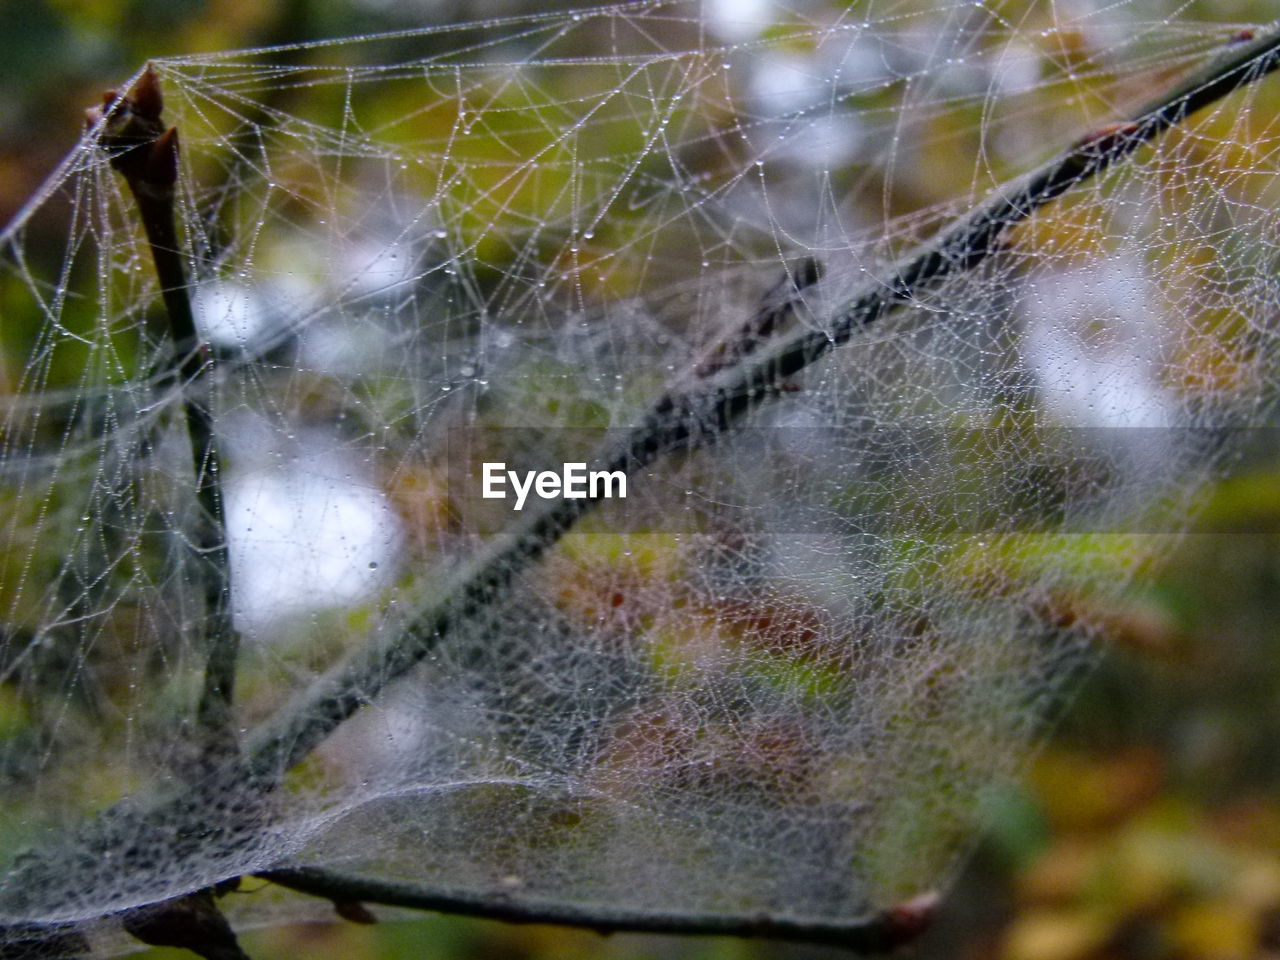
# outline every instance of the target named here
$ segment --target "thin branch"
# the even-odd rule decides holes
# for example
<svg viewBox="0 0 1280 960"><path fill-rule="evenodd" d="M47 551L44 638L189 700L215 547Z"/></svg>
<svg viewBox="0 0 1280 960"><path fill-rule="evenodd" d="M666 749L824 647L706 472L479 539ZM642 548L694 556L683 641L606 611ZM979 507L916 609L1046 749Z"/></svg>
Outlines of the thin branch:
<svg viewBox="0 0 1280 960"><path fill-rule="evenodd" d="M496 894L432 889L412 882L383 880L310 867L262 871L255 875L292 890L342 903L366 902L489 919L518 924L555 924L586 928L602 934L629 932L686 935L709 935L766 938L833 945L860 952L885 952L915 939L929 923L939 901L935 894L927 894L866 917L840 922L771 917L762 915L674 914L624 908L607 902L581 905L519 897L509 893Z"/></svg>
<svg viewBox="0 0 1280 960"><path fill-rule="evenodd" d="M206 671L196 717L211 757L225 757L236 749L231 716L239 638L232 622L230 568L221 477L222 465L210 411L197 393L213 362L197 331L176 225L175 193L179 148L177 130L162 123L163 99L159 81L150 64L125 96L107 92L102 106L86 111L90 126L106 119L99 144L112 154L111 163L124 176L137 205L155 265L173 345L169 374L182 379L183 403L192 456L200 517L193 537L204 584Z"/></svg>
<svg viewBox="0 0 1280 960"><path fill-rule="evenodd" d="M1280 67L1280 30L1236 48L1133 113L1129 119L1103 128L988 198L907 256L858 296L835 319L828 330L805 329L738 353L734 363L684 389L662 395L614 455L602 458L603 469L634 473L669 451L694 448L730 430L747 414L778 396L784 380L811 365L860 330L955 275L972 270L999 248L1000 235L1073 187L1082 184L1126 158L1193 113ZM247 748L251 773L267 782L277 781L344 721L427 655L451 629L477 616L510 583L554 545L598 500L564 500L550 502L493 541L481 556L455 574L442 591L399 635L369 645L315 683L307 693L257 729Z"/></svg>

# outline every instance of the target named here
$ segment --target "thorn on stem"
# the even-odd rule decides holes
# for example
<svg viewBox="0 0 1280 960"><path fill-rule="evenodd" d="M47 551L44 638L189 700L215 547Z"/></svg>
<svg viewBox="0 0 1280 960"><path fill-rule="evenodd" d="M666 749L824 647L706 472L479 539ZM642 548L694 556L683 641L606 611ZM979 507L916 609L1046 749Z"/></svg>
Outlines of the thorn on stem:
<svg viewBox="0 0 1280 960"><path fill-rule="evenodd" d="M238 943L230 924L215 904L213 889L205 889L172 899L131 909L122 914L122 925L126 932L144 943L155 946L169 946L187 949L208 960L248 960Z"/></svg>
<svg viewBox="0 0 1280 960"><path fill-rule="evenodd" d="M340 917L350 922L360 924L369 925L377 923L377 918L362 902L354 900L333 900L335 913Z"/></svg>

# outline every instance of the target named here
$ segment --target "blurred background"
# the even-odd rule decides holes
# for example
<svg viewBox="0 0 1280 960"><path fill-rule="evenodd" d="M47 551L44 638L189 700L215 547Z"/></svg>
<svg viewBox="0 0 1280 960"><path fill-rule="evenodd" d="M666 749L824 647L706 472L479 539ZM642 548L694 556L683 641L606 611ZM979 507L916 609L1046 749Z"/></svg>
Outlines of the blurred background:
<svg viewBox="0 0 1280 960"><path fill-rule="evenodd" d="M1155 577L1106 618L1114 627L1104 660L1078 694L1052 739L1031 762L1024 785L1008 789L993 807L988 832L917 951L924 957L1084 960L1088 958L1222 958L1280 956L1280 506L1280 458L1263 443L1244 457L1236 474L1209 491L1206 510L1218 532L1189 534ZM277 44L570 6L507 0L44 0L6 3L0 54L0 222L7 221L77 139L85 108L149 57ZM340 921L249 932L242 942L255 959L304 958L721 958L841 956L836 950L721 938L601 937L586 931L429 916L365 927ZM1277 15L1274 3L1219 2L1178 5L1182 16L1258 22ZM149 958L190 956L158 949Z"/></svg>

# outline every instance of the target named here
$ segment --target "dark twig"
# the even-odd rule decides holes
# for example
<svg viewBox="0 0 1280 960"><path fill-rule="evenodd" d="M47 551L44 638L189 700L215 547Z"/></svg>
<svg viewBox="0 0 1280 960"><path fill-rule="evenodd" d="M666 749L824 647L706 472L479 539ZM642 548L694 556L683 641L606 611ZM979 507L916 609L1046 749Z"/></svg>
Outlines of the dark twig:
<svg viewBox="0 0 1280 960"><path fill-rule="evenodd" d="M256 875L287 888L338 902L367 902L485 918L511 923L542 923L584 927L603 934L620 932L757 937L835 945L860 952L886 952L915 938L929 923L938 900L930 893L870 916L841 922L817 921L762 916L686 915L661 914L604 903L581 905L521 898L513 895L432 889L410 882L384 880L307 867L267 871Z"/></svg>
<svg viewBox="0 0 1280 960"><path fill-rule="evenodd" d="M196 329L176 226L175 193L179 149L177 129L162 124L163 98L157 75L150 65L125 96L107 92L102 106L87 111L87 122L92 126L106 119L99 144L112 154L111 163L124 176L137 205L156 269L174 348L170 371L182 379L184 409L191 448L200 516L193 538L204 582L206 671L197 717L211 757L225 756L235 750L231 714L239 639L231 618L230 569L221 478L222 465L210 412L197 393L213 362Z"/></svg>

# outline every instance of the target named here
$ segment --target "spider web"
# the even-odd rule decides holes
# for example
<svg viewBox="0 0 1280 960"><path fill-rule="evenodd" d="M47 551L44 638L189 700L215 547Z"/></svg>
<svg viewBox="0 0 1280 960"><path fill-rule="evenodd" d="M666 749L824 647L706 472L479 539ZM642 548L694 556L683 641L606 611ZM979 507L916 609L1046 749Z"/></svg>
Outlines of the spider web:
<svg viewBox="0 0 1280 960"><path fill-rule="evenodd" d="M670 1L154 62L182 146L179 227L193 306L213 364L199 384L177 382L149 249L128 193L91 132L4 233L0 742L7 923L88 920L270 867L311 865L478 894L643 910L850 920L950 882L995 786L1019 769L1084 667L1122 592L1187 529L1198 491L1271 411L1277 193L1273 83L1240 91L1003 235L1001 250L828 352L736 428L700 449L673 452L629 477L628 499L602 503L396 680L352 695L369 703L288 772L246 829L242 789L205 777L202 838L172 849L126 817L107 851L76 830L200 771L195 711L208 653L200 510L181 398L203 390L223 458L233 617L242 637L233 725L243 739L355 652L400 636L445 584L521 521L511 502L480 497L481 462L527 471L594 460L667 390L733 361L744 322L811 269L781 327L823 330L903 253L1016 175L1222 51L1243 26L1186 21L1135 3L1071 14L1059 5L811 4L737 20L715 8ZM23 849L44 850L58 879L32 884Z"/></svg>

